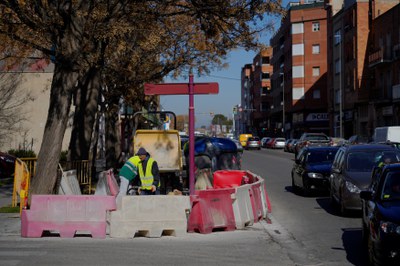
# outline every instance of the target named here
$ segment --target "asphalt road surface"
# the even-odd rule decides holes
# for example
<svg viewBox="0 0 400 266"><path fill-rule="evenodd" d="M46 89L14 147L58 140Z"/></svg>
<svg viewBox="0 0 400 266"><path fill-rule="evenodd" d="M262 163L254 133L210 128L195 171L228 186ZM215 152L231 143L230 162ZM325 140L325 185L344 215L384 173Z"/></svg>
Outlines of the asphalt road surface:
<svg viewBox="0 0 400 266"><path fill-rule="evenodd" d="M249 169L253 172L265 178L267 192L272 203L272 212L274 220L273 226L267 227L269 233L273 239L277 239L294 263L298 265L306 265L310 262L314 265L367 265L367 256L362 247L361 238L361 213L355 211L346 217L341 217L330 203L329 194L325 193L314 193L307 197L293 193L291 186L291 173L294 157L293 153L286 153L281 150L262 149L261 151L245 151L243 158L243 169Z"/></svg>

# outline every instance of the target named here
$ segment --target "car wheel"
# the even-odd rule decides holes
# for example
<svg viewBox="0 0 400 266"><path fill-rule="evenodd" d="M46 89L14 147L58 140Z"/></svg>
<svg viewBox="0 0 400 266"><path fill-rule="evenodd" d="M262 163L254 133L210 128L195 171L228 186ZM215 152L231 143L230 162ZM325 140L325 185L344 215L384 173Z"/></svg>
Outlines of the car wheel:
<svg viewBox="0 0 400 266"><path fill-rule="evenodd" d="M307 197L308 196L310 195L310 186L307 178L303 178L303 186L302 190L303 192L303 196Z"/></svg>
<svg viewBox="0 0 400 266"><path fill-rule="evenodd" d="M295 183L293 174L293 172L291 177L292 181L292 189L293 193L298 194L299 188L296 184L295 186Z"/></svg>
<svg viewBox="0 0 400 266"><path fill-rule="evenodd" d="M381 266L385 264L384 260L383 259L380 246L376 244L375 245L370 236L368 239L368 245L369 263L370 265L379 266Z"/></svg>
<svg viewBox="0 0 400 266"><path fill-rule="evenodd" d="M368 246L369 232L368 227L362 220L362 243L364 247L368 250Z"/></svg>
<svg viewBox="0 0 400 266"><path fill-rule="evenodd" d="M332 207L337 208L337 202L334 196L334 191L332 187L330 187L330 203Z"/></svg>
<svg viewBox="0 0 400 266"><path fill-rule="evenodd" d="M341 195L339 195L339 211L342 216L346 216L347 215L347 211L346 207L344 203Z"/></svg>

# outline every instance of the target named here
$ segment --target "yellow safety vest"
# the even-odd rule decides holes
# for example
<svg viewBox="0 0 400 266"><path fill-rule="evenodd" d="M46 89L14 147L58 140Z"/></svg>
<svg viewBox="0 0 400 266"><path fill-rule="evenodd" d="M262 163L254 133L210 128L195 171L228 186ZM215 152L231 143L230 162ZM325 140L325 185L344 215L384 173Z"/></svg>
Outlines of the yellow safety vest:
<svg viewBox="0 0 400 266"><path fill-rule="evenodd" d="M135 166L138 168L139 162L141 161L139 156L136 155L132 157L127 161L129 161Z"/></svg>
<svg viewBox="0 0 400 266"><path fill-rule="evenodd" d="M139 175L141 182L141 189L147 190L151 190L151 187L153 183L154 179L153 175L152 174L152 166L154 162L154 160L153 158L149 158L146 166L146 170L144 174L143 168L143 164L141 162L138 168L139 170Z"/></svg>

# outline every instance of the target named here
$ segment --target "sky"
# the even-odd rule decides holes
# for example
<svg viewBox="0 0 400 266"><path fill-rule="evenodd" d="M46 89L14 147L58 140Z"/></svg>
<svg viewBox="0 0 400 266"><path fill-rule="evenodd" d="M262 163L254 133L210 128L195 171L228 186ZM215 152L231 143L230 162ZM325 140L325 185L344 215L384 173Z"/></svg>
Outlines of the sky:
<svg viewBox="0 0 400 266"><path fill-rule="evenodd" d="M228 119L233 119L233 107L241 103L241 69L246 64L252 63L257 52L251 51L247 52L244 50L237 50L229 53L227 60L225 62L230 66L226 69L211 72L209 76L203 76L199 77L194 74L194 83L199 82L217 82L219 86L219 94L201 95L194 95L194 109L196 121L195 128L203 126L208 127L211 123L212 117L210 113L225 115ZM160 103L165 111L171 111L178 115L188 115L189 111L188 107L189 103L189 95L166 95L160 97ZM182 79L165 81L168 83L189 83L188 77L186 80Z"/></svg>

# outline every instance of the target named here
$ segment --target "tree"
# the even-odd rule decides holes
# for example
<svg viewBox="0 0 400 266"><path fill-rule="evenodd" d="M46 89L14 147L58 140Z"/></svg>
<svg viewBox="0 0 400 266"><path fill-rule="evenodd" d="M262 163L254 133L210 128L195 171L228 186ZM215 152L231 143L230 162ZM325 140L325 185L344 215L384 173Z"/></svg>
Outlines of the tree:
<svg viewBox="0 0 400 266"><path fill-rule="evenodd" d="M120 0L99 0L95 2L82 0L34 1L0 0L0 35L4 35L33 49L39 50L45 55L54 59L55 67L53 80L51 88L50 105L41 148L38 157L36 175L32 183L32 194L50 194L55 184L58 160L71 106L72 98L78 91L78 84L83 84L88 72L94 68L98 68L103 76L105 68L114 65L130 67L126 62L138 62L150 51L151 62L158 62L160 67L153 68L156 64L144 65L142 73L148 73L141 82L160 80L174 70L173 76L179 76L187 69L194 68L200 73L207 72L214 66L219 66L229 50L240 46L250 49L258 46L257 33L265 29L266 25L258 26L249 24L261 20L265 14L281 11L280 1L272 1L266 2L258 0L240 1L189 1L173 0L145 1L138 4L134 1ZM143 84L136 82L134 87L119 86L121 79L107 86L111 92L120 88L120 93L127 94L143 90ZM132 52L130 60L120 60L128 47ZM131 42L142 45L133 47L128 45ZM132 70L126 73L135 73L136 67ZM100 90L100 86L92 89Z"/></svg>
<svg viewBox="0 0 400 266"><path fill-rule="evenodd" d="M2 81L0 85L0 146L2 146L6 143L10 141L10 136L11 136L22 131L21 124L20 122L25 119L25 115L22 109L23 104L30 100L31 100L31 96L28 94L20 90L18 86L20 82L21 76L20 74L12 73L0 73L0 80Z"/></svg>

